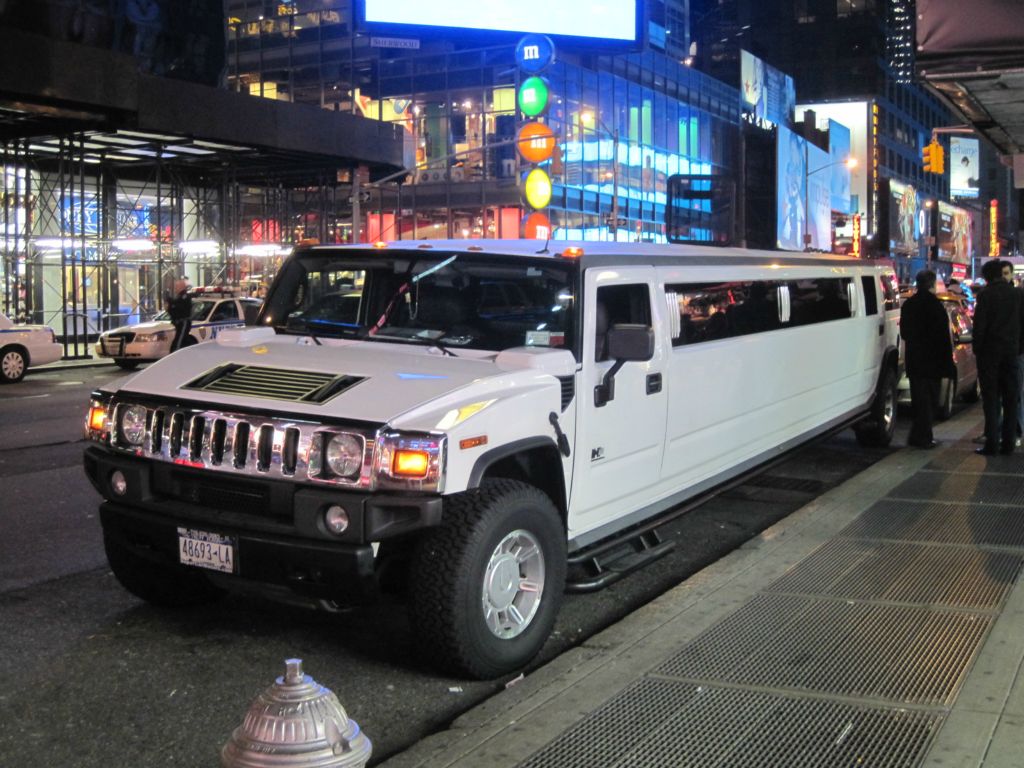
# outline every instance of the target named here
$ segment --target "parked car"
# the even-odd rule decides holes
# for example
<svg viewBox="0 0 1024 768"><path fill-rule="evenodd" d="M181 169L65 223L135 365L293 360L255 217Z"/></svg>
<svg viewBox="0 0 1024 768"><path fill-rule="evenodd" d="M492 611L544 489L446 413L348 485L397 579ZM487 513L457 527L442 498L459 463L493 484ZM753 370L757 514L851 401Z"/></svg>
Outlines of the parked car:
<svg viewBox="0 0 1024 768"><path fill-rule="evenodd" d="M120 367L126 370L133 369L143 362L151 362L168 355L174 335L174 327L166 311L155 316L151 321L124 327L102 333L95 348L95 356L110 358ZM224 329L240 327L254 322L262 303L259 299L233 296L228 293L215 293L198 289L192 293L192 324L189 337L183 341L183 347L212 340Z"/></svg>
<svg viewBox="0 0 1024 768"><path fill-rule="evenodd" d="M53 330L45 325L16 324L4 314L0 312L0 383L14 383L21 380L29 367L33 367L57 361L62 356L62 347L56 340Z"/></svg>
<svg viewBox="0 0 1024 768"><path fill-rule="evenodd" d="M937 294L949 316L949 326L953 348L953 356L957 371L956 381L945 379L941 382L939 396L939 405L936 415L941 419L948 419L952 412L954 403L957 398L973 403L978 397L978 375L975 358L971 346L973 331L973 322L966 304L959 296L949 293ZM911 404L909 378L904 374L898 383L898 403L907 405Z"/></svg>

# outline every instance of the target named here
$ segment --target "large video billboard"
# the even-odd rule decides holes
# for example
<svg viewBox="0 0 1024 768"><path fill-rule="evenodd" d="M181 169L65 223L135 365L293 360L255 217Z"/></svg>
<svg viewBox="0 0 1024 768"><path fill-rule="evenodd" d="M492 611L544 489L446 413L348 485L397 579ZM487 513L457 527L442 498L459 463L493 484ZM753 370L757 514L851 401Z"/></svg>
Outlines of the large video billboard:
<svg viewBox="0 0 1024 768"><path fill-rule="evenodd" d="M360 22L363 27L416 36L420 28L451 28L489 32L539 33L559 37L617 41L631 44L637 41L639 32L637 0L595 0L584 7L571 0L477 0L473 3L461 0L362 0Z"/></svg>
<svg viewBox="0 0 1024 768"><path fill-rule="evenodd" d="M806 247L814 250L831 251L831 194L830 161L828 153L809 143L802 137L783 126L779 126L777 136L777 247L790 250L802 250ZM810 235L808 243L804 242L804 233Z"/></svg>
<svg viewBox="0 0 1024 768"><path fill-rule="evenodd" d="M979 194L979 139L964 138L953 136L950 140L950 158L949 162L950 176L950 193L952 197L971 198L977 198Z"/></svg>

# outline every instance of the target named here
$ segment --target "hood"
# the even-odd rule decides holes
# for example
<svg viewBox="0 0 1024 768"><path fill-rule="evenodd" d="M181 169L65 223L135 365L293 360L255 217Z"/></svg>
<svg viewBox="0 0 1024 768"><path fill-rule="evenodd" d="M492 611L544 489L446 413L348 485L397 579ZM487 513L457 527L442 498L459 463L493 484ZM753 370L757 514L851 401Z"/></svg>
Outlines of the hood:
<svg viewBox="0 0 1024 768"><path fill-rule="evenodd" d="M164 321L150 321L148 322L125 326L104 332L100 335L106 336L116 334L129 332L145 334L149 334L162 331L168 331L173 332L174 328L172 323Z"/></svg>
<svg viewBox="0 0 1024 768"><path fill-rule="evenodd" d="M454 350L456 357L445 355L435 347L377 342L324 340L319 347L308 337L276 336L268 329L252 329L226 336L224 343L202 344L182 349L141 371L125 384L124 390L213 404L219 409L264 409L314 419L352 419L412 429L428 429L437 423L436 413L470 402L521 394L532 389L560 387L555 375L570 375L575 369L575 361L567 350L512 350L498 354ZM216 391L188 386L202 378L228 382L222 375L226 366L249 366L269 370L280 380L294 382L304 374L348 377L326 401L318 403L298 400L270 388L252 396L237 393L237 387L227 386Z"/></svg>

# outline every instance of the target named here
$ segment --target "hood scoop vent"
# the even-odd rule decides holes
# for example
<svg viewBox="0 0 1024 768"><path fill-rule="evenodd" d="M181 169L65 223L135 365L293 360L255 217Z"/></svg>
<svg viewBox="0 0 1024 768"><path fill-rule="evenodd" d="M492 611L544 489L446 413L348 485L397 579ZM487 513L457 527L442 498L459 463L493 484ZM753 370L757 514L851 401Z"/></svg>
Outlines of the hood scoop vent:
<svg viewBox="0 0 1024 768"><path fill-rule="evenodd" d="M281 401L322 404L342 393L366 378L357 376L339 375L235 364L228 364L217 367L188 383L183 388L238 396L271 399Z"/></svg>

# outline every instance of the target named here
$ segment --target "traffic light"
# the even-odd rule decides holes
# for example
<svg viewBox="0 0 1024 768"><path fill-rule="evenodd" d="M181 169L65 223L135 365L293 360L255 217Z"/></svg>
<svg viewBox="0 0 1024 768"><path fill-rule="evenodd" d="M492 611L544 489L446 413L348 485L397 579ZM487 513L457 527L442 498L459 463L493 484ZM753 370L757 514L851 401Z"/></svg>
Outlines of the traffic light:
<svg viewBox="0 0 1024 768"><path fill-rule="evenodd" d="M944 174L944 151L942 146L937 141L933 140L922 149L922 156L924 167L924 171L928 173Z"/></svg>

